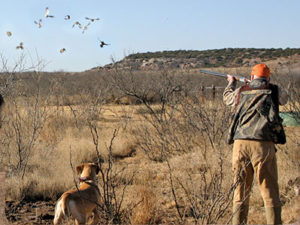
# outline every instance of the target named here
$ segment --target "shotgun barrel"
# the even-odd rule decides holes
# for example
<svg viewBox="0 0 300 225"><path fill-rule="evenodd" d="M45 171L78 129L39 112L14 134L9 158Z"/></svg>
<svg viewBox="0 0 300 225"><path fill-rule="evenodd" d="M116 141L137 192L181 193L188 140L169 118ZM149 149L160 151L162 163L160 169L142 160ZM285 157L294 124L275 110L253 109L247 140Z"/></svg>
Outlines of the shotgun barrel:
<svg viewBox="0 0 300 225"><path fill-rule="evenodd" d="M216 76L226 77L228 77L226 76L230 74L226 74L213 71L201 70L199 71L202 73L208 74ZM249 80L242 76L238 75L230 75L232 76L237 80L241 82L248 83L249 81Z"/></svg>

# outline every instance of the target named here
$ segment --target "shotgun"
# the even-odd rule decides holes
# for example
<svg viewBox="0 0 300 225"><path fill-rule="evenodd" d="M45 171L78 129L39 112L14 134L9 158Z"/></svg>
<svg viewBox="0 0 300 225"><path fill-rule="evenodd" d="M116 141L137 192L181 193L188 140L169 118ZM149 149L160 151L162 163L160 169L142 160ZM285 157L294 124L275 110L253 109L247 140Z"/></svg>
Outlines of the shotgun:
<svg viewBox="0 0 300 225"><path fill-rule="evenodd" d="M216 76L226 77L228 77L226 76L230 74L226 74L213 71L201 70L199 71L202 73L208 74ZM232 75L235 79L241 82L248 83L251 81L246 78L242 76L238 75Z"/></svg>

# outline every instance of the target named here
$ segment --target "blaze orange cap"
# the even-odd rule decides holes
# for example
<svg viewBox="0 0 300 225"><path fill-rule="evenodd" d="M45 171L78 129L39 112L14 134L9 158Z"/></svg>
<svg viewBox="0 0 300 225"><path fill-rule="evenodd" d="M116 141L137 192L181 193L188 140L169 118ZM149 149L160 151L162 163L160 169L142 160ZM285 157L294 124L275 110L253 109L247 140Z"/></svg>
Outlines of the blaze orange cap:
<svg viewBox="0 0 300 225"><path fill-rule="evenodd" d="M270 77L270 69L266 66L268 65L262 64L258 64L254 66L252 70L251 75L255 75L259 77L263 77L268 78Z"/></svg>

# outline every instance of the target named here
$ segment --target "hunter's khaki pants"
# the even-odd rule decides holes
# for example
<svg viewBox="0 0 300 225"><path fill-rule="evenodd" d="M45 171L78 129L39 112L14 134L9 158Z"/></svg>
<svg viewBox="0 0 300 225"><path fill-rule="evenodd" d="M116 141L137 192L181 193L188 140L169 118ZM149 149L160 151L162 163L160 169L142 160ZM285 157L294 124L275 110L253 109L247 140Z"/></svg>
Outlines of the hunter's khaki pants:
<svg viewBox="0 0 300 225"><path fill-rule="evenodd" d="M253 178L255 174L259 187L264 203L265 207L280 207L281 205L279 195L278 178L276 157L275 152L275 147L273 142L264 141L248 140L235 140L233 148L233 156L232 163L234 174L234 180L237 184L234 194L233 205L240 205L249 206L249 197L251 189L253 182Z"/></svg>

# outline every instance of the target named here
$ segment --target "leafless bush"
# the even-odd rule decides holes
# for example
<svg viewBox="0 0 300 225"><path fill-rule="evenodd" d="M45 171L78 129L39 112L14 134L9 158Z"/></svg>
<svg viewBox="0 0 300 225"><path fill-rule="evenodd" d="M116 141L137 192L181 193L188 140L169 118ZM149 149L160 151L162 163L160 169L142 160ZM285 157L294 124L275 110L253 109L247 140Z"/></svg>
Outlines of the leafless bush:
<svg viewBox="0 0 300 225"><path fill-rule="evenodd" d="M207 101L203 105L203 99L199 99L199 92L192 96L193 92L189 92L188 80L180 76L167 73L163 73L155 76L155 81L148 80L143 82L130 72L119 74L118 72L113 76L116 87L128 96L134 96L142 102L142 106L139 112L145 122L138 127L135 127L132 132L137 139L142 149L146 152L150 159L161 162L167 163L169 170L169 181L171 193L175 202L178 218L177 222L184 223L188 221L187 218L193 218L194 222L204 224L217 223L220 218L226 213L231 202L233 187L229 184L225 182L225 172L224 170L225 160L228 154L228 148L224 148L225 136L227 130L229 118L229 110L224 106L220 100L211 101ZM184 179L179 178L173 171L174 167L170 166L170 160L171 156L180 155L193 152L201 152L201 169L196 174L189 171L184 172ZM150 90L160 97L160 101L154 104L147 99ZM188 97L186 93L190 93Z"/></svg>
<svg viewBox="0 0 300 225"><path fill-rule="evenodd" d="M116 170L112 152L114 139L116 138L118 130L114 130L113 137L112 135L111 141L108 147L108 158L106 162L104 162L99 150L99 140L98 128L94 124L90 124L90 130L93 141L97 155L97 162L100 169L99 176L101 203L97 206L99 206L99 214L102 221L106 224L117 224L124 223L128 222L129 218L129 214L133 207L125 208L123 204L124 199L128 185L132 183L134 175L133 173L131 177L128 181L123 179L122 178L126 168L117 169Z"/></svg>
<svg viewBox="0 0 300 225"><path fill-rule="evenodd" d="M289 70L280 72L281 71L276 71L275 70L276 74L274 74L274 82L278 84L283 90L287 92L289 101L284 107L284 110L289 112L293 112L293 114L298 121L300 121L300 93L299 89L300 81L300 75L298 70L298 72L290 69L290 68L287 69Z"/></svg>
<svg viewBox="0 0 300 225"><path fill-rule="evenodd" d="M36 142L43 127L49 116L48 99L41 96L40 92L38 79L39 75L37 72L32 74L36 79L36 84L35 95L31 98L20 98L20 94L17 92L11 93L6 98L5 112L4 123L2 128L1 137L4 153L7 157L8 161L8 167L11 172L17 172L23 179L31 155L35 148Z"/></svg>
<svg viewBox="0 0 300 225"><path fill-rule="evenodd" d="M77 129L82 130L85 126L89 129L92 142L94 146L94 152L93 157L89 160L97 163L100 169L99 176L99 184L101 200L100 204L98 205L100 218L104 224L110 224L123 223L128 220L129 212L130 209L126 209L123 205L124 197L126 193L127 186L132 183L134 173L129 180L123 179L126 167L118 168L115 165L115 160L113 154L113 143L118 134L118 129L115 129L109 144L104 151L99 143L104 141L101 137L101 132L103 129L99 123L103 114L103 107L106 101L106 94L109 88L100 88L96 83L89 91L85 91L79 94L79 102L75 105L69 103L68 106L73 116ZM107 155L102 154L107 149ZM83 161L87 159L80 159Z"/></svg>
<svg viewBox="0 0 300 225"><path fill-rule="evenodd" d="M134 135L138 137L140 145L150 158L158 161L162 161L170 154L186 150L186 148L179 138L185 137L178 132L175 133L176 126L180 120L177 115L180 100L184 97L182 90L184 83L184 79L181 80L182 77L172 75L166 72L145 77L143 74L136 74L130 71L124 73L117 71L112 75L113 83L124 95L136 98L142 104L142 108L139 111L147 122L148 123L133 131ZM157 100L153 103L153 95Z"/></svg>
<svg viewBox="0 0 300 225"><path fill-rule="evenodd" d="M35 148L36 142L49 114L48 107L48 97L50 94L46 96L41 95L42 90L41 85L41 74L38 72L28 72L28 76L32 77L32 93L31 97L25 98L29 90L23 89L23 82L18 82L15 78L23 72L36 68L39 72L44 65L43 60L37 60L37 63L29 66L27 64L25 55L21 55L19 59L12 68L9 68L7 60L2 55L1 58L2 63L1 74L1 91L5 99L4 113L2 115L3 123L0 141L1 139L1 152L0 154L5 160L4 164L8 171L20 175L23 180L31 155Z"/></svg>
<svg viewBox="0 0 300 225"><path fill-rule="evenodd" d="M298 75L298 77L291 76L292 79L289 82L287 89L288 94L289 98L289 104L287 104L286 109L287 111L294 112L295 119L298 121L300 121L300 93L299 89L300 83L300 75Z"/></svg>
<svg viewBox="0 0 300 225"><path fill-rule="evenodd" d="M175 199L178 216L181 223L185 223L188 218L193 218L194 222L200 224L211 224L218 223L219 219L223 217L227 212L230 205L234 187L233 185L226 182L226 172L224 168L228 159L227 155L229 154L228 148L225 147L225 135L228 128L229 112L227 108L221 102L217 100L213 102L208 102L204 105L199 102L182 101L180 114L183 119L181 131L184 130L184 133L190 137L190 146L202 155L199 162L199 167L194 169L195 171L185 170L185 174L184 179L173 174L172 168L167 160L170 176L170 184L173 198Z"/></svg>
<svg viewBox="0 0 300 225"><path fill-rule="evenodd" d="M183 225L192 221L196 224L218 224L222 218L228 215L230 211L229 208L231 205L233 193L236 184L227 185L229 186L224 185L224 177L223 179L216 169L213 173L206 168L198 166L197 171L186 171L183 179L173 174L170 164L168 163L170 174L169 172L170 186L172 191L172 195L176 205L178 221ZM221 223L225 223L224 219Z"/></svg>
<svg viewBox="0 0 300 225"><path fill-rule="evenodd" d="M299 89L300 81L300 75L299 71L290 69L292 68L287 68L286 71L275 71L274 78L274 82L280 86L283 90L287 92L288 96L288 102L284 105L280 111L284 111L282 117L286 116L287 121L290 120L294 124L300 121L300 93ZM292 169L295 165L298 169L300 165L299 160L293 160L299 158L299 151L294 151L294 149L299 149L300 145L299 139L300 135L296 128L292 131L290 129L294 129L292 127L284 127L287 134L287 143L284 145L277 145L277 147L281 156L287 159L285 161ZM292 135L288 133L292 132ZM293 124L288 124L290 126Z"/></svg>

